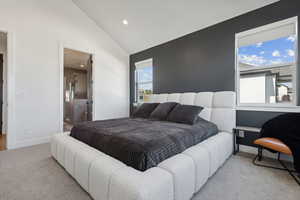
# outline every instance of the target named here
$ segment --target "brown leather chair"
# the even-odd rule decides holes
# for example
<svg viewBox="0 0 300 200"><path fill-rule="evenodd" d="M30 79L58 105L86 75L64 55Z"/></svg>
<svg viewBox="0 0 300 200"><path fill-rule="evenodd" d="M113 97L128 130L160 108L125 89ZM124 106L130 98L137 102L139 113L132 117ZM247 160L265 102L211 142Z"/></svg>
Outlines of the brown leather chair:
<svg viewBox="0 0 300 200"><path fill-rule="evenodd" d="M254 144L258 145L258 155L254 158L253 163L258 166L262 167L266 167L275 169L284 170L288 171L290 175L294 178L296 182L300 185L300 181L297 178L293 173L295 172L294 170L290 170L281 160L280 158L281 154L292 155L292 151L291 150L288 146L278 139L274 138L266 137L262 138L261 138L254 141ZM274 166L265 165L257 163L257 159L259 161L261 161L263 157L263 150L264 148L267 149L274 151L278 153L278 155L277 159L282 166L283 168L274 167Z"/></svg>

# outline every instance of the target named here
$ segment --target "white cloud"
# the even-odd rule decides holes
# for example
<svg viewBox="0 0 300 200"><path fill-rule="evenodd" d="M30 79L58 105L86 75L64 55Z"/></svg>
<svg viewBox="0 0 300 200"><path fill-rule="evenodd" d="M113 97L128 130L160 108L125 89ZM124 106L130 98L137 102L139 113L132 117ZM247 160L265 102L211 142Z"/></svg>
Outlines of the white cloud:
<svg viewBox="0 0 300 200"><path fill-rule="evenodd" d="M262 56L252 55L241 54L240 56L239 54L239 62L246 64L252 65L255 66L263 66L274 65L278 65L284 63L285 61L279 58L273 60L271 59L267 59Z"/></svg>
<svg viewBox="0 0 300 200"><path fill-rule="evenodd" d="M258 43L256 45L257 47L261 47L263 44L263 42Z"/></svg>
<svg viewBox="0 0 300 200"><path fill-rule="evenodd" d="M295 36L291 36L286 39L289 41L293 42L297 39L296 38Z"/></svg>
<svg viewBox="0 0 300 200"><path fill-rule="evenodd" d="M257 66L260 66L266 63L268 61L261 56L253 55L240 55L239 57L239 61L243 63Z"/></svg>
<svg viewBox="0 0 300 200"><path fill-rule="evenodd" d="M291 57L294 57L295 55L295 51L291 49L287 49L289 50L286 50L287 54Z"/></svg>
<svg viewBox="0 0 300 200"><path fill-rule="evenodd" d="M270 60L270 64L276 65L279 64L283 63L283 60L279 59L275 60Z"/></svg>
<svg viewBox="0 0 300 200"><path fill-rule="evenodd" d="M276 51L273 51L272 56L275 57L280 57L281 55L279 51L278 50L274 50Z"/></svg>
<svg viewBox="0 0 300 200"><path fill-rule="evenodd" d="M260 52L261 56L262 55L266 53L263 51Z"/></svg>

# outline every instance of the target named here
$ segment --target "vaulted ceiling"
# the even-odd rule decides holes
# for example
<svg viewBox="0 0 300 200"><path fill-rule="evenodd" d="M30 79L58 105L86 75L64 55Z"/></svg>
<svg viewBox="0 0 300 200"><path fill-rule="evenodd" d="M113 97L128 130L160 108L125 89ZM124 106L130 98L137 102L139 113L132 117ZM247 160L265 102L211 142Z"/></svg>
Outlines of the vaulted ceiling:
<svg viewBox="0 0 300 200"><path fill-rule="evenodd" d="M132 54L160 44L182 36L218 23L256 9L278 1L279 0L191 0L73 0L74 3L81 9L102 28L127 51ZM124 25L122 22L125 18L128 22L128 25Z"/></svg>
<svg viewBox="0 0 300 200"><path fill-rule="evenodd" d="M68 49L64 49L64 67L68 68L72 68L80 70L87 70L88 63L91 55L86 53L74 50Z"/></svg>

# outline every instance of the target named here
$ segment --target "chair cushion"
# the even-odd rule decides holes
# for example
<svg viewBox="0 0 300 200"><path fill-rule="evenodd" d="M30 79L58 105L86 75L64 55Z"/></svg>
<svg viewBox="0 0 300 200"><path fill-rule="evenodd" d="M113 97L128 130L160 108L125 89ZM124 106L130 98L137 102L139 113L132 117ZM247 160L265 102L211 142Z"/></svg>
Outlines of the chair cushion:
<svg viewBox="0 0 300 200"><path fill-rule="evenodd" d="M275 138L263 137L265 138L261 138L254 141L254 144L259 145L266 148L279 152L289 155L292 155L290 148L281 141Z"/></svg>

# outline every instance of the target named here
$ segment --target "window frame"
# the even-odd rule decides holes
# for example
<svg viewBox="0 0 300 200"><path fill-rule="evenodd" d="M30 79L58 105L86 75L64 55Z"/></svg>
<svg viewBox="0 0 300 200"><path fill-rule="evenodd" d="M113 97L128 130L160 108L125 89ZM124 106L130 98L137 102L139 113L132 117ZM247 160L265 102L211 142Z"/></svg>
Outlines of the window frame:
<svg viewBox="0 0 300 200"><path fill-rule="evenodd" d="M151 83L152 87L152 94L153 92L153 58L149 58L149 59L142 60L134 63L135 68L134 69L134 104L140 104L144 102L139 101L138 92L139 84L147 84ZM137 73L138 75L137 69L138 69L137 65L140 65L144 63L148 63L151 62L152 64L152 81L138 82L137 77L138 79L138 77Z"/></svg>
<svg viewBox="0 0 300 200"><path fill-rule="evenodd" d="M297 81L298 77L298 21L298 17L297 16L280 21L262 26L248 30L235 34L235 81L236 101L236 105L237 110L243 110L264 111L268 111L291 112L299 112L300 108L297 104L298 100L298 91L300 82ZM293 81L292 79L294 97L292 103L278 103L274 104L266 103L240 103L240 75L238 54L239 52L239 39L246 36L258 33L264 31L280 27L280 26L291 24L295 27L295 37L296 35L295 44L295 69L293 75Z"/></svg>

